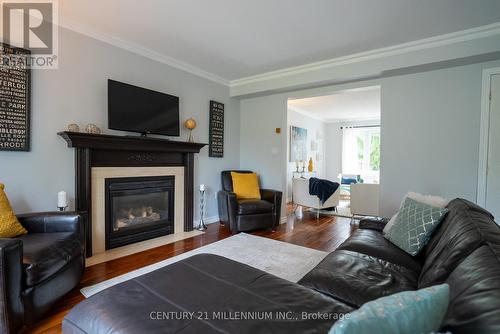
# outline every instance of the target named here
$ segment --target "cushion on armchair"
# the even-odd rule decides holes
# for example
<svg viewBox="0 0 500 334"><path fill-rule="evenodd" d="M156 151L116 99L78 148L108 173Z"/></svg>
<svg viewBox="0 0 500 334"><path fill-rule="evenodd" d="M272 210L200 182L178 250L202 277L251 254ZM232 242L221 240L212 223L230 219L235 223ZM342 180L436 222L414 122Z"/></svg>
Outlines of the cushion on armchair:
<svg viewBox="0 0 500 334"><path fill-rule="evenodd" d="M26 229L20 224L12 209L8 199L4 191L4 184L0 183L0 238L10 238L27 233Z"/></svg>
<svg viewBox="0 0 500 334"><path fill-rule="evenodd" d="M233 191L236 195L238 200L243 199L261 199L258 177L256 173L245 173L231 172L231 176L233 185Z"/></svg>

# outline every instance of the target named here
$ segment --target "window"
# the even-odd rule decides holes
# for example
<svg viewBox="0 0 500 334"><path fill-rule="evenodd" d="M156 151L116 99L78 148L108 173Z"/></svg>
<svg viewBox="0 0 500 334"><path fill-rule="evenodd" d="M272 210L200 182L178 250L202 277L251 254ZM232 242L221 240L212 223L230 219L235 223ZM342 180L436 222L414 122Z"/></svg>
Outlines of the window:
<svg viewBox="0 0 500 334"><path fill-rule="evenodd" d="M349 174L360 175L365 182L374 183L378 183L379 179L380 161L380 127L344 127L343 130L342 168L342 174Z"/></svg>

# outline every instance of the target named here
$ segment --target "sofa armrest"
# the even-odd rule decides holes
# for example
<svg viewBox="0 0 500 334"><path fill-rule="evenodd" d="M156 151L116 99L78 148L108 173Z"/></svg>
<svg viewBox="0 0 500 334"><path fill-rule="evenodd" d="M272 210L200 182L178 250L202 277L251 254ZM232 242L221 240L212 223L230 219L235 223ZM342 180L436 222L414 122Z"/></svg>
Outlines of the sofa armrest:
<svg viewBox="0 0 500 334"><path fill-rule="evenodd" d="M275 227L279 226L280 222L281 213L282 193L283 192L269 189L261 189L260 191L262 200L268 201L274 204L274 212L273 212L275 220Z"/></svg>
<svg viewBox="0 0 500 334"><path fill-rule="evenodd" d="M235 216L237 211L238 205L236 194L232 192L222 190L217 193L218 206L219 214L219 218L223 223L228 224L233 229L235 222Z"/></svg>
<svg viewBox="0 0 500 334"><path fill-rule="evenodd" d="M21 240L13 238L1 238L0 241L0 333L17 333L23 325L24 317L24 306L21 298L22 288L23 264L22 266L23 246Z"/></svg>
<svg viewBox="0 0 500 334"><path fill-rule="evenodd" d="M63 232L77 232L84 236L84 230L82 214L75 212L43 212L39 213L33 213L17 215L17 218L29 233L40 233Z"/></svg>
<svg viewBox="0 0 500 334"><path fill-rule="evenodd" d="M388 223L389 219L390 218L378 217L372 217L368 218L365 218L359 221L359 228L366 229L371 229L379 231L383 231L384 227Z"/></svg>

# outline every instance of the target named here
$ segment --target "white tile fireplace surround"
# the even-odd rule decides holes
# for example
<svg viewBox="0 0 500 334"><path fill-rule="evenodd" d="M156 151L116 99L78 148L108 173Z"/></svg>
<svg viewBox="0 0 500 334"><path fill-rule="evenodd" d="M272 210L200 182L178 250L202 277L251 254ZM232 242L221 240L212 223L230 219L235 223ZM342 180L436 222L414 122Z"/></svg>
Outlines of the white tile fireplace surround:
<svg viewBox="0 0 500 334"><path fill-rule="evenodd" d="M203 233L198 231L184 232L184 167L93 167L91 170L91 185L92 191L91 195L92 211L92 244L93 256L87 259L87 266L95 264L149 249L191 237ZM112 249L106 251L105 238L105 180L110 178L137 177L148 177L151 176L174 176L175 180L174 205L174 233L172 234Z"/></svg>

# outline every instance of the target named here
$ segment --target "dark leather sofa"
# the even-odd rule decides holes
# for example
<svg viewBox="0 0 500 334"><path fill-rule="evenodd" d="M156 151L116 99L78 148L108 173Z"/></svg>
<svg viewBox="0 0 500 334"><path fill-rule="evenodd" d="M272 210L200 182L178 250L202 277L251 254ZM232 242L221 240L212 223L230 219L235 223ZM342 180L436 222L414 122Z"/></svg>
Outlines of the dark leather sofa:
<svg viewBox="0 0 500 334"><path fill-rule="evenodd" d="M59 298L63 296L78 284L83 273L85 265L85 245L84 230L81 217L78 213L64 212L53 212L49 213L35 213L17 216L20 222L29 233L15 238L5 238L0 240L0 333L16 333L25 325L31 324L41 318Z"/></svg>
<svg viewBox="0 0 500 334"><path fill-rule="evenodd" d="M260 189L261 200L253 199L237 200L236 195L233 191L231 172L246 173L252 173L252 171L242 170L229 170L221 172L222 190L217 193L219 218L222 223L228 224L232 233L267 228L275 228L279 225L280 221L282 197L282 192L268 189Z"/></svg>
<svg viewBox="0 0 500 334"><path fill-rule="evenodd" d="M77 305L66 317L63 323L64 333L188 333L327 333L329 329L342 315L358 308L365 302L401 291L417 289L446 282L450 287L450 304L441 330L456 334L467 333L500 333L500 230L489 213L466 200L455 199L448 206L450 211L420 255L415 259L384 239L381 232L384 223L364 220L350 238L295 284L242 264L218 256L205 254L197 255L151 273L109 288ZM260 319L237 319L234 312L258 312L270 312L272 318ZM192 317L183 312L194 312Z"/></svg>

